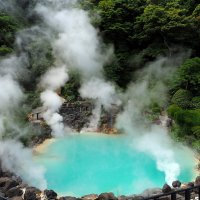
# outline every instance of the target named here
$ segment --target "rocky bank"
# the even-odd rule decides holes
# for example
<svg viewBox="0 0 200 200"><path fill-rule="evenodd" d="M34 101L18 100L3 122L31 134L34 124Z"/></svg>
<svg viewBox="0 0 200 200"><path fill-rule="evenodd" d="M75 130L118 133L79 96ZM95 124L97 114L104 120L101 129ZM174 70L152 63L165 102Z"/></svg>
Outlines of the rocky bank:
<svg viewBox="0 0 200 200"><path fill-rule="evenodd" d="M34 187L31 187L23 182L20 178L15 176L14 174L0 170L0 200L8 199L11 200L142 200L146 198L156 196L154 195L166 194L165 196L164 197L160 197L159 199L164 200L171 200L171 196L167 194L171 192L173 191L177 191L184 188L190 188L194 186L200 185L200 176L197 177L194 182L191 182L183 184L179 181L178 180L173 182L171 187L166 184L161 188L146 189L142 194L136 195L124 196L124 195L116 197L113 193L91 194L78 198L69 196L61 197L59 197L57 193L55 191L51 190L46 190L42 191ZM197 199L198 195L198 190L193 189L195 190L191 190L191 199ZM180 200L184 200L184 192L179 192L177 195L177 199Z"/></svg>

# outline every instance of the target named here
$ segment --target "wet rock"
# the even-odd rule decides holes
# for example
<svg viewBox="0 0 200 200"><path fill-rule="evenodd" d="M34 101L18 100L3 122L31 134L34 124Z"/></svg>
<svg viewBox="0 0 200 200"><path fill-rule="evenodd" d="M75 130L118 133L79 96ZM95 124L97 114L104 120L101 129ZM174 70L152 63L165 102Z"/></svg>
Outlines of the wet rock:
<svg viewBox="0 0 200 200"><path fill-rule="evenodd" d="M37 200L37 195L41 193L42 192L38 189L34 187L30 187L26 188L26 190L24 196L24 200Z"/></svg>
<svg viewBox="0 0 200 200"><path fill-rule="evenodd" d="M35 193L31 191L26 191L24 195L24 200L37 200L37 197Z"/></svg>
<svg viewBox="0 0 200 200"><path fill-rule="evenodd" d="M163 194L164 193L168 193L172 191L171 187L167 184L164 184L163 188L162 189Z"/></svg>
<svg viewBox="0 0 200 200"><path fill-rule="evenodd" d="M178 180L172 182L172 186L175 188L180 188L181 186L181 182Z"/></svg>
<svg viewBox="0 0 200 200"><path fill-rule="evenodd" d="M154 196L152 195L157 195L162 193L162 190L159 188L154 188L150 189L147 189L143 191L140 195L146 198L149 197Z"/></svg>
<svg viewBox="0 0 200 200"><path fill-rule="evenodd" d="M57 193L52 190L44 190L44 193L48 199L56 199L57 197Z"/></svg>
<svg viewBox="0 0 200 200"><path fill-rule="evenodd" d="M114 195L113 193L101 193L96 200L117 200L117 199Z"/></svg>
<svg viewBox="0 0 200 200"><path fill-rule="evenodd" d="M123 195L122 195L118 197L118 200L128 200L128 197L127 197Z"/></svg>
<svg viewBox="0 0 200 200"><path fill-rule="evenodd" d="M23 192L21 188L19 187L14 187L12 188L7 191L6 191L5 195L6 193L6 197L12 198L13 197L18 197L22 196Z"/></svg>
<svg viewBox="0 0 200 200"><path fill-rule="evenodd" d="M186 186L189 187L194 187L194 182L188 182Z"/></svg>
<svg viewBox="0 0 200 200"><path fill-rule="evenodd" d="M59 198L59 200L79 200L79 198L72 197L68 196L64 197Z"/></svg>
<svg viewBox="0 0 200 200"><path fill-rule="evenodd" d="M200 176L197 176L195 180L195 185L200 185Z"/></svg>
<svg viewBox="0 0 200 200"><path fill-rule="evenodd" d="M94 200L98 198L98 195L96 194L88 194L90 195L86 195L81 198L84 200Z"/></svg>
<svg viewBox="0 0 200 200"><path fill-rule="evenodd" d="M10 189L18 185L18 181L17 183L14 179L13 181L10 177L4 177L0 178L0 191L4 192L4 193Z"/></svg>
<svg viewBox="0 0 200 200"><path fill-rule="evenodd" d="M143 196L139 195L135 195L127 197L127 200L143 200L145 198Z"/></svg>

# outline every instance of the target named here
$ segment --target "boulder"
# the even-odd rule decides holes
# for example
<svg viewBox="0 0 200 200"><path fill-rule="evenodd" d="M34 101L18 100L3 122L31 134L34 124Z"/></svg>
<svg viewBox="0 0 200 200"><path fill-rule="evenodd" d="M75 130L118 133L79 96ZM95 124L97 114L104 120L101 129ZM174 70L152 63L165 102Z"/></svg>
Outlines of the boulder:
<svg viewBox="0 0 200 200"><path fill-rule="evenodd" d="M62 197L58 199L60 200L79 200L79 198L67 196L66 197Z"/></svg>
<svg viewBox="0 0 200 200"><path fill-rule="evenodd" d="M175 188L180 188L181 186L181 182L178 180L172 182L172 186Z"/></svg>
<svg viewBox="0 0 200 200"><path fill-rule="evenodd" d="M37 200L37 196L36 193L35 193L32 191L26 191L24 195L24 200Z"/></svg>
<svg viewBox="0 0 200 200"><path fill-rule="evenodd" d="M146 197L144 198L150 197L154 195L157 195L162 193L162 189L158 188L150 188L152 189L147 189L143 191L140 195L141 196Z"/></svg>
<svg viewBox="0 0 200 200"><path fill-rule="evenodd" d="M118 197L118 200L128 200L128 197L127 197L123 195L122 195Z"/></svg>
<svg viewBox="0 0 200 200"><path fill-rule="evenodd" d="M113 193L101 193L96 200L117 200L117 199L114 195Z"/></svg>
<svg viewBox="0 0 200 200"><path fill-rule="evenodd" d="M2 191L4 193L10 189L17 186L18 184L18 182L14 180L13 180L9 177L4 177L0 178L0 191Z"/></svg>
<svg viewBox="0 0 200 200"><path fill-rule="evenodd" d="M188 182L187 185L187 187L194 187L194 182Z"/></svg>
<svg viewBox="0 0 200 200"><path fill-rule="evenodd" d="M37 200L37 195L41 193L42 192L38 189L34 187L30 187L26 188L24 196L24 200Z"/></svg>
<svg viewBox="0 0 200 200"><path fill-rule="evenodd" d="M162 189L163 194L164 193L168 193L172 191L171 187L167 184L164 184L163 188Z"/></svg>
<svg viewBox="0 0 200 200"><path fill-rule="evenodd" d="M44 193L48 199L56 199L57 197L57 193L52 190L44 190Z"/></svg>
<svg viewBox="0 0 200 200"><path fill-rule="evenodd" d="M195 180L195 185L200 185L200 176L197 176Z"/></svg>
<svg viewBox="0 0 200 200"><path fill-rule="evenodd" d="M86 200L94 200L98 198L98 195L96 194L88 194L90 195L86 195L82 197L81 198L81 199Z"/></svg>
<svg viewBox="0 0 200 200"><path fill-rule="evenodd" d="M13 197L18 197L22 196L23 192L21 188L19 187L14 187L12 188L7 191L6 191L5 195L6 193L6 197L12 198Z"/></svg>

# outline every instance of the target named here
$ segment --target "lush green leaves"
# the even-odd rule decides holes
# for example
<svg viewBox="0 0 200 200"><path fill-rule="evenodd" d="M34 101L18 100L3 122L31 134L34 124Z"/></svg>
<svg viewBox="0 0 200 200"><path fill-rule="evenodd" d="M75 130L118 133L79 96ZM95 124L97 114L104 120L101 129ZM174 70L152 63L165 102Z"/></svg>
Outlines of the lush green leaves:
<svg viewBox="0 0 200 200"><path fill-rule="evenodd" d="M200 95L200 58L191 58L193 59L189 59L182 65L181 65L177 73L177 75L174 81L175 82L174 85L175 88L180 88L188 90L192 92L194 96L196 96Z"/></svg>
<svg viewBox="0 0 200 200"><path fill-rule="evenodd" d="M186 90L180 89L173 95L171 102L172 100L172 104L173 103L181 107L182 108L189 108L190 106L190 101L192 97L190 92Z"/></svg>

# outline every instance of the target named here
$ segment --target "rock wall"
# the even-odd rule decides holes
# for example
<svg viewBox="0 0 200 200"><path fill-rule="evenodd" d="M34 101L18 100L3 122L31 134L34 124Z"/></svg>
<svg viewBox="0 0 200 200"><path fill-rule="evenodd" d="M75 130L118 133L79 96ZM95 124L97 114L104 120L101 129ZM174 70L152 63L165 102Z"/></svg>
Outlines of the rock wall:
<svg viewBox="0 0 200 200"><path fill-rule="evenodd" d="M60 110L60 114L63 116L63 120L64 124L77 131L80 131L85 125L86 127L89 122L89 119L92 114L92 111L94 107L92 103L85 101L78 101L74 103L65 102L62 106Z"/></svg>
<svg viewBox="0 0 200 200"><path fill-rule="evenodd" d="M78 198L70 196L59 197L55 191L51 190L47 190L41 191L39 189L30 186L25 183L18 177L11 173L7 172L3 172L0 166L0 199L5 200L3 199L16 200L143 200L147 198L153 199L154 196L159 195L165 195L159 198L161 200L171 200L171 195L169 194L177 190L176 199L179 200L185 200L185 193L182 189L190 188L190 199L198 199L199 195L198 192L200 190L191 188L195 186L200 186L200 176L197 177L195 181L183 184L179 180L172 182L172 187L166 184L164 184L162 188L155 188L147 189L140 194L136 195L131 195L127 196L123 195L117 197L112 193L110 192L98 194L91 194Z"/></svg>
<svg viewBox="0 0 200 200"><path fill-rule="evenodd" d="M60 110L60 114L63 116L63 120L64 124L77 131L80 131L83 127L87 127L89 123L90 117L92 116L92 112L94 108L94 106L91 102L85 101L78 101L73 103L65 102L62 106ZM107 133L115 132L114 127L115 122L118 111L119 113L119 109L117 106L113 105L112 109L109 110L109 112L105 111L102 106L102 112L99 124L98 125L98 130L95 131L97 131Z"/></svg>

